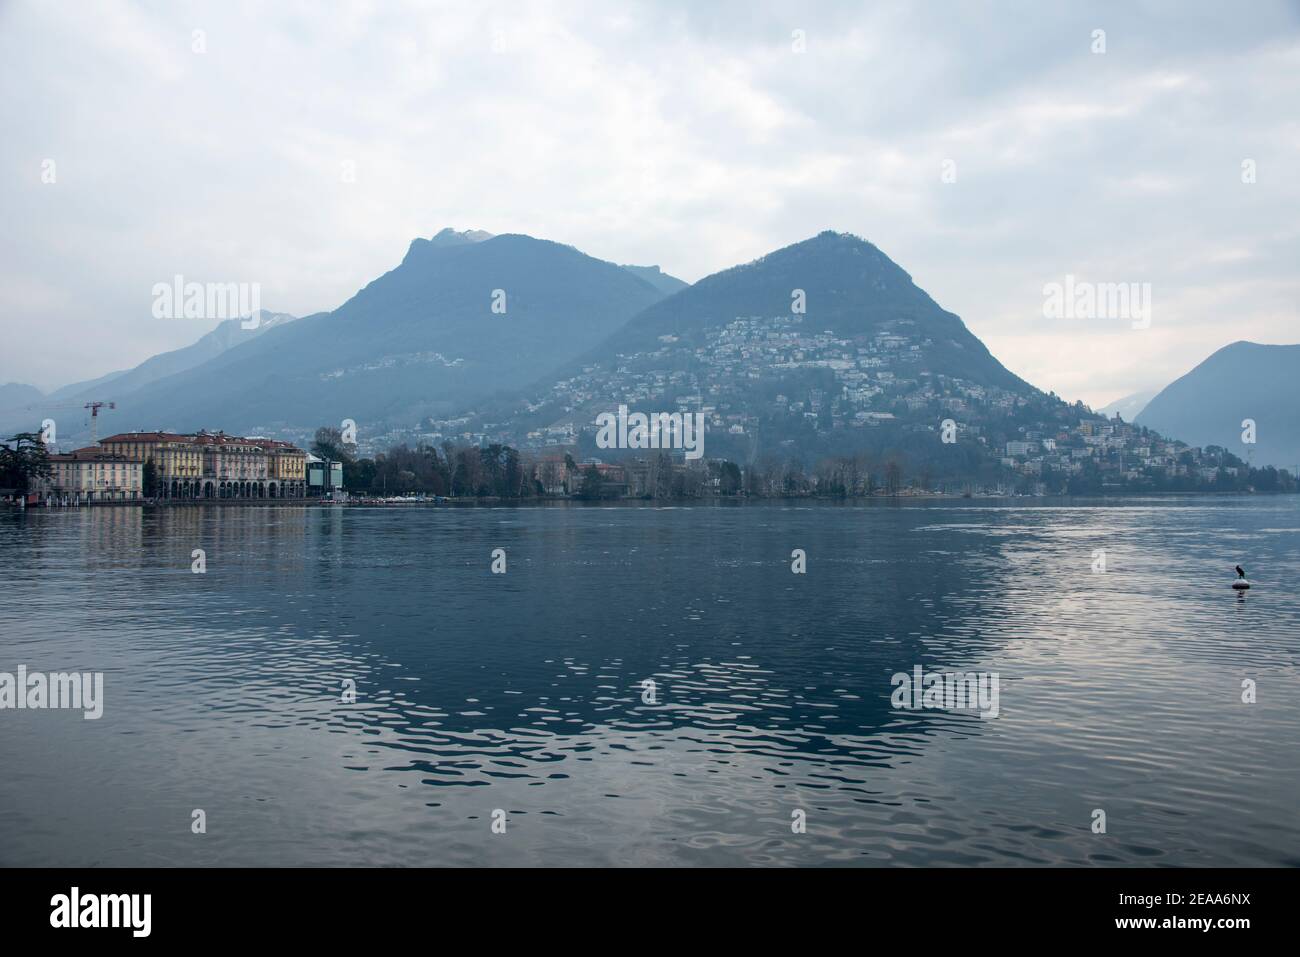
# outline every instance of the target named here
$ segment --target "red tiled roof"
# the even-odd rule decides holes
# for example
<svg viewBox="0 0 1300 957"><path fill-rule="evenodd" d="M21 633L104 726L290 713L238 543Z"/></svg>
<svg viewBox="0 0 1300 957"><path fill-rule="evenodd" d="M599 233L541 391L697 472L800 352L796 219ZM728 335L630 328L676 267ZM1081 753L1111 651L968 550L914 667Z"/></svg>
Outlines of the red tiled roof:
<svg viewBox="0 0 1300 957"><path fill-rule="evenodd" d="M278 440L227 435L223 432L201 432L190 434L182 434L153 431L120 433L101 440L101 444L134 442L141 443L182 442L200 445L250 445L268 449L301 451L290 443Z"/></svg>
<svg viewBox="0 0 1300 957"><path fill-rule="evenodd" d="M129 464L142 464L141 460L111 453L97 447L86 447L67 453L58 453L47 456L50 462L100 461L119 462Z"/></svg>
<svg viewBox="0 0 1300 957"><path fill-rule="evenodd" d="M181 434L160 432L154 432L138 432L120 433L100 440L100 444L109 443L134 442L160 442L187 441L193 437Z"/></svg>

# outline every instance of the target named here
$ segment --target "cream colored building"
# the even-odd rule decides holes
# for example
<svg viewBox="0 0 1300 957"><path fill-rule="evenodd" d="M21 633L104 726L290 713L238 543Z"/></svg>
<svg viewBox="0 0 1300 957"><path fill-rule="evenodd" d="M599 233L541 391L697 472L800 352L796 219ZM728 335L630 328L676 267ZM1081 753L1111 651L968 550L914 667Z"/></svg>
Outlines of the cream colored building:
<svg viewBox="0 0 1300 957"><path fill-rule="evenodd" d="M90 447L63 454L49 455L50 475L41 491L42 497L66 498L70 503L119 502L139 501L142 497L143 461L108 452L101 448Z"/></svg>
<svg viewBox="0 0 1300 957"><path fill-rule="evenodd" d="M158 499L226 499L303 498L306 491L306 452L289 443L275 440L227 435L223 432L202 431L194 434L155 432L120 433L102 440L100 446L110 453L136 457L155 465Z"/></svg>
<svg viewBox="0 0 1300 957"><path fill-rule="evenodd" d="M305 487L307 453L289 443L272 440L261 440L266 448L269 461L268 470L268 479L290 489L296 488L301 489Z"/></svg>

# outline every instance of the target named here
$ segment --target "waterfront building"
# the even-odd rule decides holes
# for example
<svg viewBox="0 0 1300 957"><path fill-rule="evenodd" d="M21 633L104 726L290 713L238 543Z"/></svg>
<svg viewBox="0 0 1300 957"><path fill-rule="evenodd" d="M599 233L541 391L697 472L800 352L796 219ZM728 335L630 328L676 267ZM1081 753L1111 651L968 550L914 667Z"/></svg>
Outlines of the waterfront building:
<svg viewBox="0 0 1300 957"><path fill-rule="evenodd" d="M143 460L108 452L101 448L87 447L68 453L49 455L50 476L40 484L39 493L41 498L67 499L70 504L139 501L142 497Z"/></svg>
<svg viewBox="0 0 1300 957"><path fill-rule="evenodd" d="M272 498L279 492L279 497L301 497L305 495L307 453L287 442L263 439L257 441L266 450L268 458L268 488Z"/></svg>
<svg viewBox="0 0 1300 957"><path fill-rule="evenodd" d="M156 497L160 499L216 499L303 498L306 493L306 452L286 442L262 438L227 435L223 432L171 433L154 431L120 433L100 441L103 451L152 463L155 471Z"/></svg>
<svg viewBox="0 0 1300 957"><path fill-rule="evenodd" d="M307 479L307 493L313 497L334 498L343 489L343 466L342 462L322 458L307 453L305 463Z"/></svg>

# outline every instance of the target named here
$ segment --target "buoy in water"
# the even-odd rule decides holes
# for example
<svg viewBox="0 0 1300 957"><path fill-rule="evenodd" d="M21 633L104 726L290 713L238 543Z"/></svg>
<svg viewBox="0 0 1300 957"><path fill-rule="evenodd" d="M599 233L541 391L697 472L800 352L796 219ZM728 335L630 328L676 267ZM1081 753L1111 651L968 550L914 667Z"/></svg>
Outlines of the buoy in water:
<svg viewBox="0 0 1300 957"><path fill-rule="evenodd" d="M1244 579L1238 579L1232 583L1231 587L1235 590L1248 590L1251 586L1249 581Z"/></svg>

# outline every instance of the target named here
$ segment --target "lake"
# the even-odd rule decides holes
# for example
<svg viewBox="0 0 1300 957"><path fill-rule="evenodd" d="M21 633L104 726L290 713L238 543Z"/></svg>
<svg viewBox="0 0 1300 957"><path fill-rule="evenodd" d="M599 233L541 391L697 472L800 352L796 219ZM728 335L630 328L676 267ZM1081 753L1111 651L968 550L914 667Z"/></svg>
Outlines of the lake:
<svg viewBox="0 0 1300 957"><path fill-rule="evenodd" d="M1300 865L1300 679L1300 501L1292 497L1183 497L1112 501L939 501L902 503L388 508L129 507L0 513L0 672L103 672L103 717L87 721L79 710L0 709L0 865L246 865ZM915 670L998 674L998 714L893 707L894 675ZM1239 562L1255 584L1244 596L1229 588ZM794 550L803 550L806 572L792 572Z"/></svg>

